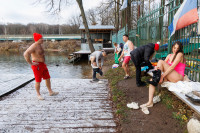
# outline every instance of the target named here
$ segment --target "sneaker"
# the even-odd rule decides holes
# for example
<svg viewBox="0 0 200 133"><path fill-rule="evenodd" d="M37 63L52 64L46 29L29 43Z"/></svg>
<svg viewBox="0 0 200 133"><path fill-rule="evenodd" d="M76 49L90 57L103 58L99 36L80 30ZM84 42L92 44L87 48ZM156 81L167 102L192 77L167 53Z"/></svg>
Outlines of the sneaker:
<svg viewBox="0 0 200 133"><path fill-rule="evenodd" d="M96 78L94 79L91 80L97 82L100 80Z"/></svg>
<svg viewBox="0 0 200 133"><path fill-rule="evenodd" d="M138 103L132 102L133 103L128 103L127 106L128 108L139 109Z"/></svg>
<svg viewBox="0 0 200 133"><path fill-rule="evenodd" d="M147 107L144 107L141 109L143 113L148 115L150 113Z"/></svg>
<svg viewBox="0 0 200 133"><path fill-rule="evenodd" d="M126 79L130 78L130 76L125 76L124 79Z"/></svg>
<svg viewBox="0 0 200 133"><path fill-rule="evenodd" d="M153 103L157 103L161 101L160 96L158 95L153 98Z"/></svg>

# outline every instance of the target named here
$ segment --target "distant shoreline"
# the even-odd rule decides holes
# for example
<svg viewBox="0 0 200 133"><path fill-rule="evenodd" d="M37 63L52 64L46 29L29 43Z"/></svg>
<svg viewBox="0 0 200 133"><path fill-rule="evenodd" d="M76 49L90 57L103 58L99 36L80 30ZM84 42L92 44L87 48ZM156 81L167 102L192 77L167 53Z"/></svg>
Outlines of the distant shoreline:
<svg viewBox="0 0 200 133"><path fill-rule="evenodd" d="M44 43L42 45L45 51L60 52L66 52L71 51L73 52L77 50L78 49L80 49L80 43L82 42L75 40L67 40L63 41L57 41L53 42L49 41L44 41ZM0 51L9 51L14 52L25 51L30 45L34 43L33 41L31 42L16 42L18 43L12 42L0 42Z"/></svg>

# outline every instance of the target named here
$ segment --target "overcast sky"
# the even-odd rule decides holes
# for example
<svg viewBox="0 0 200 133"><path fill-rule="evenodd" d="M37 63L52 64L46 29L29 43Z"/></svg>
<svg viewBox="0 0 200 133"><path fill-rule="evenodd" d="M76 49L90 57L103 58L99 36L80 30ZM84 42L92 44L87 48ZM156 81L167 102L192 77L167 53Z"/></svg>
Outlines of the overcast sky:
<svg viewBox="0 0 200 133"><path fill-rule="evenodd" d="M23 24L34 23L39 23L58 24L66 24L72 16L76 14L80 14L80 10L77 3L76 4L75 0L68 0L71 1L75 1L68 4L65 8L60 14L60 17L55 17L46 12L47 10L45 4L36 4L37 0L1 0L0 9L0 22L1 24L12 23L19 23ZM91 8L98 6L102 0L83 0L83 4L85 11Z"/></svg>

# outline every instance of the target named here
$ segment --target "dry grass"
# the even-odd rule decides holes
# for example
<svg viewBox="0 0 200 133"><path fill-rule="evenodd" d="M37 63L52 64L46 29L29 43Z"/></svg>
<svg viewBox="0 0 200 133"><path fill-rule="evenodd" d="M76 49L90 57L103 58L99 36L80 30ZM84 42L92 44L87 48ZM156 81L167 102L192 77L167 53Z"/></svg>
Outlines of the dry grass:
<svg viewBox="0 0 200 133"><path fill-rule="evenodd" d="M45 48L44 49L48 51L48 50L63 51L75 51L79 46L80 48L80 41L74 40L66 40L64 41L57 41L53 42L49 41L44 41L43 45L41 45ZM33 40L32 42L20 42L16 43L10 42L1 42L0 45L0 51L13 51L11 50L18 51L23 51L27 49L33 42L34 44Z"/></svg>

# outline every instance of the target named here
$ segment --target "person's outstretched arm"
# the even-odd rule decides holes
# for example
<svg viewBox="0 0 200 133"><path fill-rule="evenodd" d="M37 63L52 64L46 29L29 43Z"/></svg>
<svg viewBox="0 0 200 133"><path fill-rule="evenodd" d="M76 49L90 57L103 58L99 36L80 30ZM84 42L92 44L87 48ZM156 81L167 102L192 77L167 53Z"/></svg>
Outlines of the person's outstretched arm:
<svg viewBox="0 0 200 133"><path fill-rule="evenodd" d="M104 57L102 55L101 60L101 68L100 68L101 70L103 65L104 59Z"/></svg>
<svg viewBox="0 0 200 133"><path fill-rule="evenodd" d="M151 55L152 56L154 52L153 53L149 50L145 48L144 54L144 58L145 64L150 68L148 69L153 69L154 68L151 63L150 60Z"/></svg>

